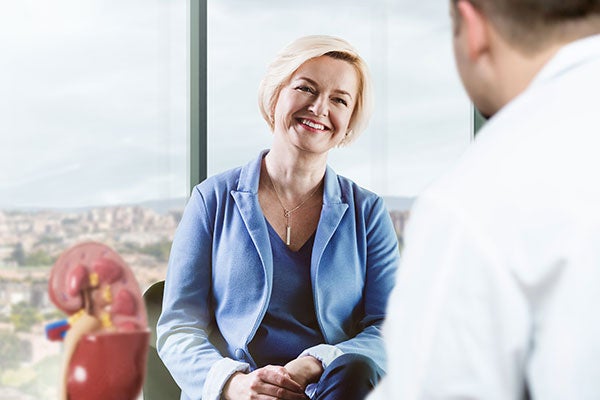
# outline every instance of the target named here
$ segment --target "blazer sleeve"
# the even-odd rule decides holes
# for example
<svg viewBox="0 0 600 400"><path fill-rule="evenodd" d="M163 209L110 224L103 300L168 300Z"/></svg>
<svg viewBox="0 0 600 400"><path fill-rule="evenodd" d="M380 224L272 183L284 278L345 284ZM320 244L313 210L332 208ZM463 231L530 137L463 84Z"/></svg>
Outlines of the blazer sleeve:
<svg viewBox="0 0 600 400"><path fill-rule="evenodd" d="M377 363L382 370L386 371L386 355L384 343L381 334L381 329L386 313L387 303L395 282L395 276L399 262L398 240L388 211L385 206L382 199L378 197L366 221L367 254L366 261L366 277L364 293L364 317L359 323L360 333L353 338L336 345L345 353L359 353L367 356Z"/></svg>
<svg viewBox="0 0 600 400"><path fill-rule="evenodd" d="M370 358L384 371L386 370L386 356L384 344L381 334L381 329L386 312L387 303L395 281L395 276L399 261L398 240L389 214L382 199L378 197L370 211L365 215L366 237L366 274L363 303L364 307L363 317L358 323L358 334L351 339L333 345L319 345L304 351L301 355L311 355L322 361L324 368L342 353L356 353L364 355Z"/></svg>
<svg viewBox="0 0 600 400"><path fill-rule="evenodd" d="M161 358L184 394L190 399L218 399L223 385L235 371L245 371L249 368L247 364L225 358L209 340L210 335L216 327L211 303L212 293L212 226L211 219L215 215L208 212L206 202L197 186L187 204L173 241L166 278L162 312L157 325L157 349Z"/></svg>

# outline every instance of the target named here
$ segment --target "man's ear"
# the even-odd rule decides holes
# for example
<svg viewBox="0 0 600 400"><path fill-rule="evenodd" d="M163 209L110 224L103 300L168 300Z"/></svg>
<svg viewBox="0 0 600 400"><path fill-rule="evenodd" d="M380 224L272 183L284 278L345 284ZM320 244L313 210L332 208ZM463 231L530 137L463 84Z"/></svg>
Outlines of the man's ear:
<svg viewBox="0 0 600 400"><path fill-rule="evenodd" d="M465 31L461 33L466 36L467 53L470 60L475 61L489 50L489 21L469 0L459 0L456 5L459 16L461 27L459 28Z"/></svg>

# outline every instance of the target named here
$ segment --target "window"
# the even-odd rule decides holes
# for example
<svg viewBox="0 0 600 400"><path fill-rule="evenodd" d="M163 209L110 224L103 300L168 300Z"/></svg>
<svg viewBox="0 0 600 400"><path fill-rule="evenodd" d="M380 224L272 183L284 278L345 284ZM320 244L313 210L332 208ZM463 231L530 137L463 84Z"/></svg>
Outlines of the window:
<svg viewBox="0 0 600 400"><path fill-rule="evenodd" d="M283 46L302 35L326 34L344 38L354 45L370 67L375 86L375 110L369 127L355 143L345 148L330 151L329 162L338 173L383 196L393 215L400 240L407 209L413 199L436 177L448 169L471 142L471 107L454 67L451 46L451 31L447 5L432 1L404 3L379 1L365 2L356 0L287 2L212 0L208 2L208 175L214 174L245 163L270 144L271 134L257 108L257 88L270 61Z"/></svg>
<svg viewBox="0 0 600 400"><path fill-rule="evenodd" d="M208 113L209 175L245 163L270 143L270 133L257 108L257 88L269 62L282 47L298 37L311 34L328 34L344 38L354 45L369 64L375 84L375 111L368 130L351 147L333 150L330 154L330 162L338 172L385 196L413 197L419 193L429 182L452 164L470 142L470 105L455 71L451 50L451 34L447 6L431 1L412 3L410 7L402 7L401 3L348 1L329 1L281 2L255 1L213 0L208 2Z"/></svg>
<svg viewBox="0 0 600 400"><path fill-rule="evenodd" d="M57 398L55 385L58 379L60 343L46 341L43 330L45 322L65 318L47 298L47 281L50 268L58 255L72 245L89 240L104 242L119 252L135 272L142 290L155 281L164 278L168 250L188 192L187 140L188 118L188 6L185 0L70 1L60 0L51 2L22 1L5 3L0 17L1 86L0 153L0 342L4 344L0 356L0 390L12 398Z"/></svg>
<svg viewBox="0 0 600 400"><path fill-rule="evenodd" d="M393 216L400 239L409 204L430 181L450 167L471 140L471 110L453 66L447 5L427 0L403 7L397 2L347 0L288 2L221 0L165 0L87 1L59 0L48 3L28 1L6 3L0 16L1 75L0 162L0 342L6 354L0 354L0 391L14 397L56 398L60 345L44 340L43 323L62 317L48 300L46 285L50 267L61 251L83 240L99 240L115 248L134 269L142 289L164 276L168 249L189 189L189 183L247 162L270 143L270 133L257 108L257 87L269 63L279 49L301 35L328 34L343 37L356 46L369 65L375 82L376 108L369 128L352 146L332 151L329 162L337 172L384 196ZM207 45L203 42L206 23ZM202 79L207 71L207 88Z"/></svg>

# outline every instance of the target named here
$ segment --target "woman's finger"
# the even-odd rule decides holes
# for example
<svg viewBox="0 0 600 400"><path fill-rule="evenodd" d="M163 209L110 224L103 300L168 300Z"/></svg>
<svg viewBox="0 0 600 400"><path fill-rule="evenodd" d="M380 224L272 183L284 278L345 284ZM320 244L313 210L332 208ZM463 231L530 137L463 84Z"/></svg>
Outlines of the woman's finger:
<svg viewBox="0 0 600 400"><path fill-rule="evenodd" d="M298 382L294 381L288 371L284 367L278 366L268 366L257 370L258 375L266 382L268 382L276 386L278 386L297 393L304 393L304 389Z"/></svg>
<svg viewBox="0 0 600 400"><path fill-rule="evenodd" d="M232 376L223 389L223 398L233 400L247 399L276 400L306 400L307 398L303 391L302 387L294 381L283 367L277 367L269 366L254 371L247 374L237 373Z"/></svg>

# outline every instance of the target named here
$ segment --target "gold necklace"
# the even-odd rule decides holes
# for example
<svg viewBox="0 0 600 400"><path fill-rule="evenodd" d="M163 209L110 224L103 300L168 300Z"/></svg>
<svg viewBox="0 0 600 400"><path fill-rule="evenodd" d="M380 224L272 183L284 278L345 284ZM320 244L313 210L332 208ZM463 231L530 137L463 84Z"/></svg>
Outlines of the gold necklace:
<svg viewBox="0 0 600 400"><path fill-rule="evenodd" d="M285 242L288 247L291 243L291 227L290 222L291 218L291 214L301 208L307 201L313 197L320 187L321 185L320 183L315 187L309 195L296 206L289 210L285 207L277 190L265 166L265 171L271 185L276 195L278 201L280 205L284 212L284 216L286 219L286 238Z"/></svg>

